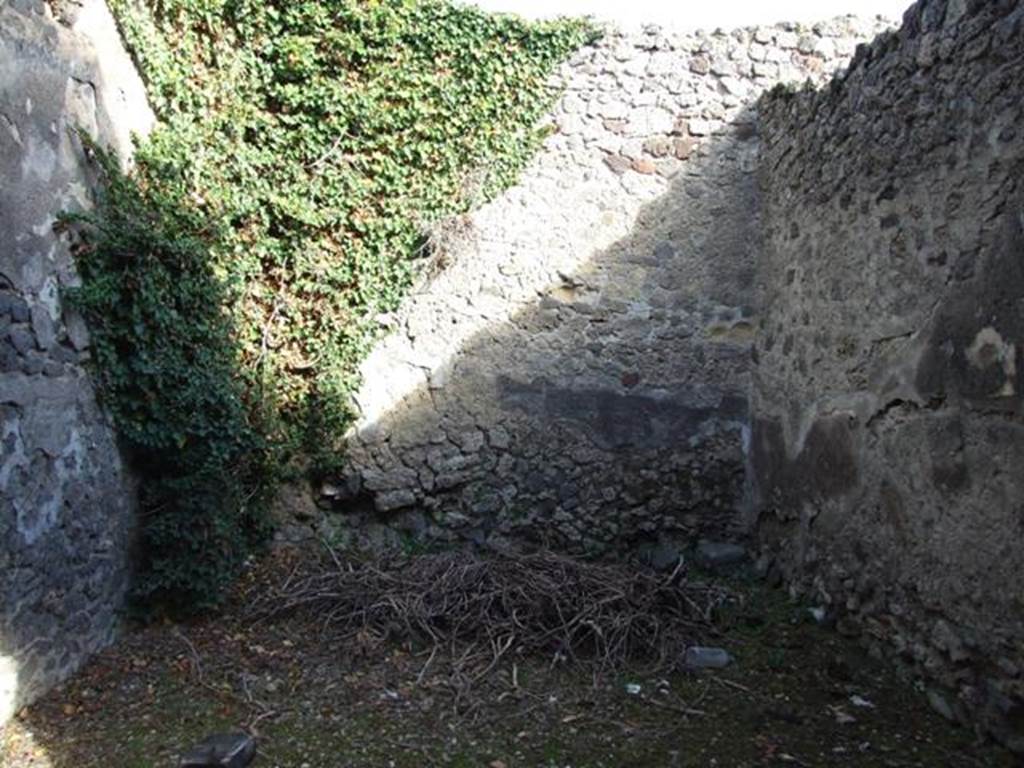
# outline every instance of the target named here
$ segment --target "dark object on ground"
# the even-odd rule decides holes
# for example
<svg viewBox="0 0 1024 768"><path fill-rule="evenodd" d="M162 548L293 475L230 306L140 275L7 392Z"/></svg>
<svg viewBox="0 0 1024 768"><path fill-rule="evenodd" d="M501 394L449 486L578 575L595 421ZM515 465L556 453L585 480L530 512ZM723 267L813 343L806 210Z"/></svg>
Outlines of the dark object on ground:
<svg viewBox="0 0 1024 768"><path fill-rule="evenodd" d="M179 768L244 768L252 763L256 753L256 743L252 736L240 732L228 734L217 734L211 736L185 754L179 764Z"/></svg>

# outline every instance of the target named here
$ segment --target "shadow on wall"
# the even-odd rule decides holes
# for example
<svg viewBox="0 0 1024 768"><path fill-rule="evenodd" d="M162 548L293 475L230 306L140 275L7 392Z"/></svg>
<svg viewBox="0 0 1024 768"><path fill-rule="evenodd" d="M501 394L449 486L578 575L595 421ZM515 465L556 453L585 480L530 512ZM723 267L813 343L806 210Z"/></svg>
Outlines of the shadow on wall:
<svg viewBox="0 0 1024 768"><path fill-rule="evenodd" d="M362 368L364 386L357 397L362 417L348 441L347 475L324 487L319 503L334 510L321 533L331 537L371 526L375 536L391 537L389 523L420 539L534 539L579 553L599 553L645 543L689 544L694 538L736 539L748 531L754 507L747 487L749 356L756 320L754 279L762 238L756 175L759 149L755 101L765 89L781 82L822 81L867 37L887 25L843 19L808 30L793 25L673 37L655 31L616 35L581 53L567 67L567 91L552 117L557 129L518 186L472 215L475 241L457 243L450 268L403 305L393 333L379 343Z"/></svg>
<svg viewBox="0 0 1024 768"><path fill-rule="evenodd" d="M861 634L877 654L908 663L926 682L932 705L949 719L980 724L1017 753L1024 753L1024 584L1023 467L1024 463L1024 259L1024 2L924 0L908 13L901 31L881 39L857 57L847 77L830 90L762 103L766 173L763 189L766 240L762 270L764 331L758 334L752 406L755 464L765 501L760 537L791 586L828 608L847 629Z"/></svg>
<svg viewBox="0 0 1024 768"><path fill-rule="evenodd" d="M668 538L680 546L699 536L733 540L745 532L748 363L755 312L750 304L759 234L755 174L757 140L752 110L746 109L680 164L662 194L641 207L628 235L599 251L526 300L510 318L502 313L509 281L503 278L466 288L465 304L436 313L429 334L440 339L465 313L483 315L482 328L445 357L389 366L408 373L407 394L371 420L364 419L350 441L350 475L328 491L336 513L326 520L328 538L358 528L375 536L503 542L510 538L544 543L578 553L595 554ZM624 183L659 171L654 163L613 170L603 161L594 173L621 174ZM518 268L511 260L497 270ZM472 246L459 249L471 259Z"/></svg>
<svg viewBox="0 0 1024 768"><path fill-rule="evenodd" d="M663 532L685 536L710 528L726 536L737 532L731 512L743 497L743 433L746 428L746 372L752 309L744 303L750 291L756 243L756 190L749 172L738 187L721 176L723 160L749 156L756 146L748 114L718 137L709 139L660 196L642 208L629 235L596 254L512 318L487 327L462 348L458 357L433 369L429 381L368 430L377 436L389 435L383 446L367 447L383 474L365 473L358 495L368 494L387 477L406 477L401 466L385 464L391 458L422 453L425 471L416 475L417 502L436 499L436 505L412 512L401 506L385 510L384 519L399 520L420 534L433 523L432 510L442 510L440 522L466 536L513 535L552 540L571 549L591 551ZM35 732L36 765L77 765L73 746L62 743L51 722L29 718L17 726ZM73 609L67 601L49 605L44 594L36 613ZM11 653L24 660L27 645L43 643L40 637L14 643ZM467 511L464 525L445 503L455 503ZM0 676L16 677L13 665L0 666ZM188 740L169 733L167 741L177 747ZM385 500L396 491L383 489L375 496Z"/></svg>
<svg viewBox="0 0 1024 768"><path fill-rule="evenodd" d="M52 215L38 229L66 260L68 280L60 286L60 321L50 328L52 343L44 347L32 313L22 313L24 286L4 284L9 264L0 256L0 313L15 307L18 320L0 330L0 429L0 573L0 724L67 678L116 639L130 590L137 609L200 609L213 604L267 531L258 499L267 473L265 440L243 398L232 327L223 314L223 287L208 265L208 243L193 233L194 215L188 203L119 173L115 157L83 147L67 130L53 138L72 159L84 190L102 189L102 202L74 228L75 270L66 245L55 240ZM59 740L31 745L32 711L12 727L12 742L0 737L0 761L25 738L34 765L76 765ZM21 222L0 218L0 232ZM73 317L83 336L72 342ZM67 208L94 208L83 199ZM91 339L82 326L82 316L88 319ZM103 174L87 158L99 159Z"/></svg>

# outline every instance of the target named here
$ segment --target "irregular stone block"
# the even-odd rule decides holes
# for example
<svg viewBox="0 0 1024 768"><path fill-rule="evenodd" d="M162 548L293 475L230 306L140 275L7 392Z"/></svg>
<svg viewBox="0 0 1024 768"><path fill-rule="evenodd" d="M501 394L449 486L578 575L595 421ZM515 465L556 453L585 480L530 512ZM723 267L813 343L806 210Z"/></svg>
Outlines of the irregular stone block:
<svg viewBox="0 0 1024 768"><path fill-rule="evenodd" d="M714 571L724 571L740 565L747 560L747 550L740 545L729 543L722 543L703 540L699 542L696 554L696 560L701 567Z"/></svg>
<svg viewBox="0 0 1024 768"><path fill-rule="evenodd" d="M379 512L387 512L406 507L413 506L417 500L416 494L410 490L398 490L377 494L374 499L375 506Z"/></svg>
<svg viewBox="0 0 1024 768"><path fill-rule="evenodd" d="M34 334L39 349L46 350L53 346L56 339L56 331L54 322L47 308L41 305L37 305L31 308L30 314L32 330Z"/></svg>
<svg viewBox="0 0 1024 768"><path fill-rule="evenodd" d="M257 747L255 739L246 733L233 733L231 734L218 734L211 736L182 756L178 768L247 768L255 758Z"/></svg>
<svg viewBox="0 0 1024 768"><path fill-rule="evenodd" d="M725 649L714 647L691 646L686 649L683 659L683 668L690 670L721 669L728 666L733 662L733 658Z"/></svg>

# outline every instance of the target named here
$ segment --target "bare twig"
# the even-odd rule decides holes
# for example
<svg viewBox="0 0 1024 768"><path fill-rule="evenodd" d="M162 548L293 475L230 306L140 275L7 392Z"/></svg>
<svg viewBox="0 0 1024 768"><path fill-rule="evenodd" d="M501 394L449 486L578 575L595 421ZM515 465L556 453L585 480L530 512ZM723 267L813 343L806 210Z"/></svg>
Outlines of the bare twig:
<svg viewBox="0 0 1024 768"><path fill-rule="evenodd" d="M191 653L193 673L196 677L197 681L203 683L203 672L200 657L196 648L189 638L176 626L174 628L174 634L185 643Z"/></svg>
<svg viewBox="0 0 1024 768"><path fill-rule="evenodd" d="M333 550L329 559L257 599L250 612L254 621L266 621L297 613L318 619L327 635L342 640L376 644L385 640L425 641L433 648L416 681L422 685L442 650L450 665L446 684L455 694L456 708L463 702L466 692L511 656L534 655L594 670L595 679L638 660L649 661L659 668L678 655L678 650L713 632L712 620L716 610L732 596L721 586L688 580L681 562L669 577L633 567L580 561L548 551L525 554L500 552L485 556L462 550L370 561L345 561ZM513 663L513 687L517 687L517 669Z"/></svg>
<svg viewBox="0 0 1024 768"><path fill-rule="evenodd" d="M752 693L751 689L739 683L723 678L715 676L710 678L717 683L723 686L732 688L749 694Z"/></svg>

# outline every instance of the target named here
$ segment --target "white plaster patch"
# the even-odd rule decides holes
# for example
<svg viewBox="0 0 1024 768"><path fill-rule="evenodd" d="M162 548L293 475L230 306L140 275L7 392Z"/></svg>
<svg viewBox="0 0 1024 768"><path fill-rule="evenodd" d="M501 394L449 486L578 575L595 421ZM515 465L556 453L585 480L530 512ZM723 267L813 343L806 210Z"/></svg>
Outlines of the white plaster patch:
<svg viewBox="0 0 1024 768"><path fill-rule="evenodd" d="M59 495L53 495L45 501L29 509L24 509L20 504L16 504L17 512L17 529L27 545L31 546L50 530L54 527L63 501Z"/></svg>
<svg viewBox="0 0 1024 768"><path fill-rule="evenodd" d="M101 0L83 0L73 28L75 33L88 40L99 54L94 63L99 74L92 81L101 85L93 94L93 108L105 126L103 140L112 144L122 162L122 167L128 167L133 149L132 135L146 136L155 124L155 118L149 106L145 87L122 43L116 24L105 1ZM104 120L105 115L117 116L114 120Z"/></svg>
<svg viewBox="0 0 1024 768"><path fill-rule="evenodd" d="M53 219L49 218L32 227L32 233L38 237L44 237L52 232Z"/></svg>
<svg viewBox="0 0 1024 768"><path fill-rule="evenodd" d="M1016 346L1011 342L1006 342L998 332L992 327L986 327L977 333L970 347L965 350L966 356L971 365L978 369L983 370L994 364L1001 365L1006 379L1002 388L992 396L1013 397L1016 393L1015 381L1016 377Z"/></svg>
<svg viewBox="0 0 1024 768"><path fill-rule="evenodd" d="M17 420L10 420L3 425L3 431L0 435L0 443L7 444L9 440L13 446L10 454L0 465L0 487L6 488L9 484L11 475L16 468L24 466L27 462L23 443L21 438Z"/></svg>
<svg viewBox="0 0 1024 768"><path fill-rule="evenodd" d="M5 722L15 713L18 689L18 667L16 661L11 657L0 654L0 723Z"/></svg>
<svg viewBox="0 0 1024 768"><path fill-rule="evenodd" d="M68 184L62 196L62 200L61 209L66 210L73 209L76 207L82 209L91 207L90 191L79 179L69 184Z"/></svg>
<svg viewBox="0 0 1024 768"><path fill-rule="evenodd" d="M44 306L52 320L56 322L59 318L61 314L60 299L60 294L57 280L54 275L50 275L44 280L43 285L38 294L39 302Z"/></svg>
<svg viewBox="0 0 1024 768"><path fill-rule="evenodd" d="M76 476L82 474L86 457L86 449L80 432L76 427L72 427L68 433L67 442L61 455L61 460L57 464L57 474L62 482L70 480Z"/></svg>

